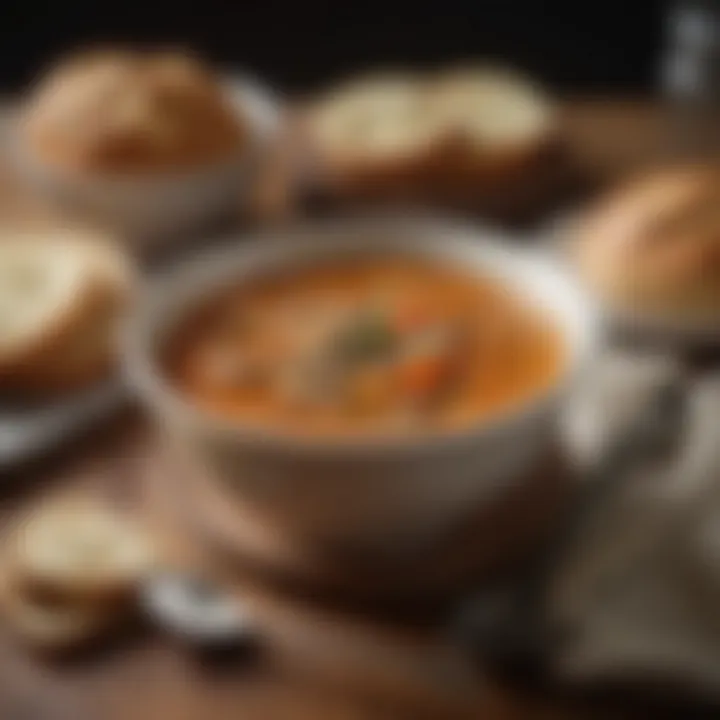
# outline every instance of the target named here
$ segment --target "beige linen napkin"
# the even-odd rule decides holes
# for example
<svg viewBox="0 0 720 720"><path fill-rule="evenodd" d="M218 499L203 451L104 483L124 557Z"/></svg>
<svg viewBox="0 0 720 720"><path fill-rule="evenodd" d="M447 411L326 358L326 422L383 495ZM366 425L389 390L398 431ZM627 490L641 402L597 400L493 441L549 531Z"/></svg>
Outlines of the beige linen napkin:
<svg viewBox="0 0 720 720"><path fill-rule="evenodd" d="M609 680L670 680L720 694L720 465L720 372L715 376L688 379L686 416L674 447L629 480L591 516L551 586L549 611L552 618L570 630L567 643L552 653L552 671L562 680L587 682ZM681 369L670 359L613 354L601 360L594 383L579 395L568 411L567 436L578 463L586 466L596 462L610 443L637 422L644 404L663 383L681 381Z"/></svg>

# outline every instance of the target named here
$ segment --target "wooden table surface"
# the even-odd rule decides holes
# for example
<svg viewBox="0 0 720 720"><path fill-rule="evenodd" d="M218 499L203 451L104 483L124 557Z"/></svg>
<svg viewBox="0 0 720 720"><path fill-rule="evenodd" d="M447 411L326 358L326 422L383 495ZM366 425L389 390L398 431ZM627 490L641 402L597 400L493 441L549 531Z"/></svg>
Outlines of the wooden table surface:
<svg viewBox="0 0 720 720"><path fill-rule="evenodd" d="M27 654L8 637L0 639L0 717L4 720L191 720L235 718L250 720L295 720L439 718L535 719L586 718L595 716L587 703L577 705L500 685L471 664L436 632L415 630L327 608L307 600L290 599L253 587L246 590L246 601L262 632L261 654L251 662L214 667L153 632L139 633L98 654L66 664L43 662ZM9 520L19 508L51 489L81 486L105 493L140 493L142 479L155 461L157 446L152 430L138 412L132 412L15 477L3 487L2 522ZM567 104L567 130L577 163L602 181L663 158L670 146L666 116L653 104L629 101L591 100ZM14 197L7 207L22 207Z"/></svg>

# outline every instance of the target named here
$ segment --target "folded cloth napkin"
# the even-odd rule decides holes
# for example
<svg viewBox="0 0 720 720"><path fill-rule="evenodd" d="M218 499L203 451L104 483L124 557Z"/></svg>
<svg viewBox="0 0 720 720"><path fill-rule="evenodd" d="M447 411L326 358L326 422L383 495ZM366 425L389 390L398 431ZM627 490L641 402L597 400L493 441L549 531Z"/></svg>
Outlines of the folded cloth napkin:
<svg viewBox="0 0 720 720"><path fill-rule="evenodd" d="M693 378L671 359L623 354L615 351L600 359L592 382L584 387L568 408L565 427L568 447L582 477L593 477L591 471L620 439L627 436L639 422L648 422L647 410L655 394L671 384L681 385L685 399L669 443L639 464L595 500L543 580L542 626L555 629L550 633L538 630L537 619L527 625L518 622L516 610L509 614L497 613L497 598L490 604L480 596L476 604L482 615L491 606L497 620L478 627L494 627L492 639L475 637L481 654L485 639L493 646L503 645L503 622L514 653L537 653L538 642L543 642L542 672L564 683L668 682L720 697L720 539L720 373ZM498 595L507 604L519 593L506 589ZM527 611L533 607L532 597L519 605Z"/></svg>
<svg viewBox="0 0 720 720"><path fill-rule="evenodd" d="M666 680L720 694L720 540L720 374L689 380L685 416L678 424L678 443L667 456L635 473L588 519L572 549L550 583L548 613L567 630L566 639L551 656L551 671L566 680ZM588 402L579 412L588 426L596 421L594 442L600 443L600 417L608 418L614 412L606 406L610 395L605 395L594 405ZM643 367L637 360L634 367L615 376L617 388ZM669 381L673 373L669 364L661 373L656 362L653 382ZM639 394L623 396L629 403L638 402ZM646 389L651 392L650 373L645 373Z"/></svg>

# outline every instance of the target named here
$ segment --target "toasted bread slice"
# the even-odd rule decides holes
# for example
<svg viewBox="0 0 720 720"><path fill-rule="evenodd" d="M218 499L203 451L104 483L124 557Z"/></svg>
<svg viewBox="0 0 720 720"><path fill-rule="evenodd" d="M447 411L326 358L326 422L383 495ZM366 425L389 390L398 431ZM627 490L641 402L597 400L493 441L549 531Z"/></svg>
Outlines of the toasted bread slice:
<svg viewBox="0 0 720 720"><path fill-rule="evenodd" d="M103 237L76 230L9 233L0 242L0 386L7 391L48 390L65 388L88 382L111 362L116 323L129 299L134 275L126 254Z"/></svg>
<svg viewBox="0 0 720 720"><path fill-rule="evenodd" d="M18 525L10 540L7 565L22 595L31 600L80 606L85 605L98 609L114 606L131 598L139 583L151 569L154 561L154 551L147 535L134 523L95 500L69 497L47 502L26 516Z"/></svg>

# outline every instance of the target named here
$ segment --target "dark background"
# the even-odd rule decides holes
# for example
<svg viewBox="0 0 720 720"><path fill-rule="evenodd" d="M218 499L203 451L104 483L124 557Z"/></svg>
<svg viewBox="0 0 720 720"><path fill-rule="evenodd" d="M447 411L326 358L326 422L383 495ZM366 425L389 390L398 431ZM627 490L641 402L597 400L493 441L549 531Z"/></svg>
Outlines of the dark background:
<svg viewBox="0 0 720 720"><path fill-rule="evenodd" d="M325 2L281 0L196 0L192 2L84 2L0 0L0 87L7 90L19 87L55 56L85 42L126 41L179 43L195 48L220 63L245 66L288 90L313 87L349 72L377 64L430 64L478 57L503 58L535 73L553 88L562 91L609 91L648 92L655 86L666 3L637 0L594 2L587 0L568 2L533 0L498 0L467 2L452 0L389 2Z"/></svg>

